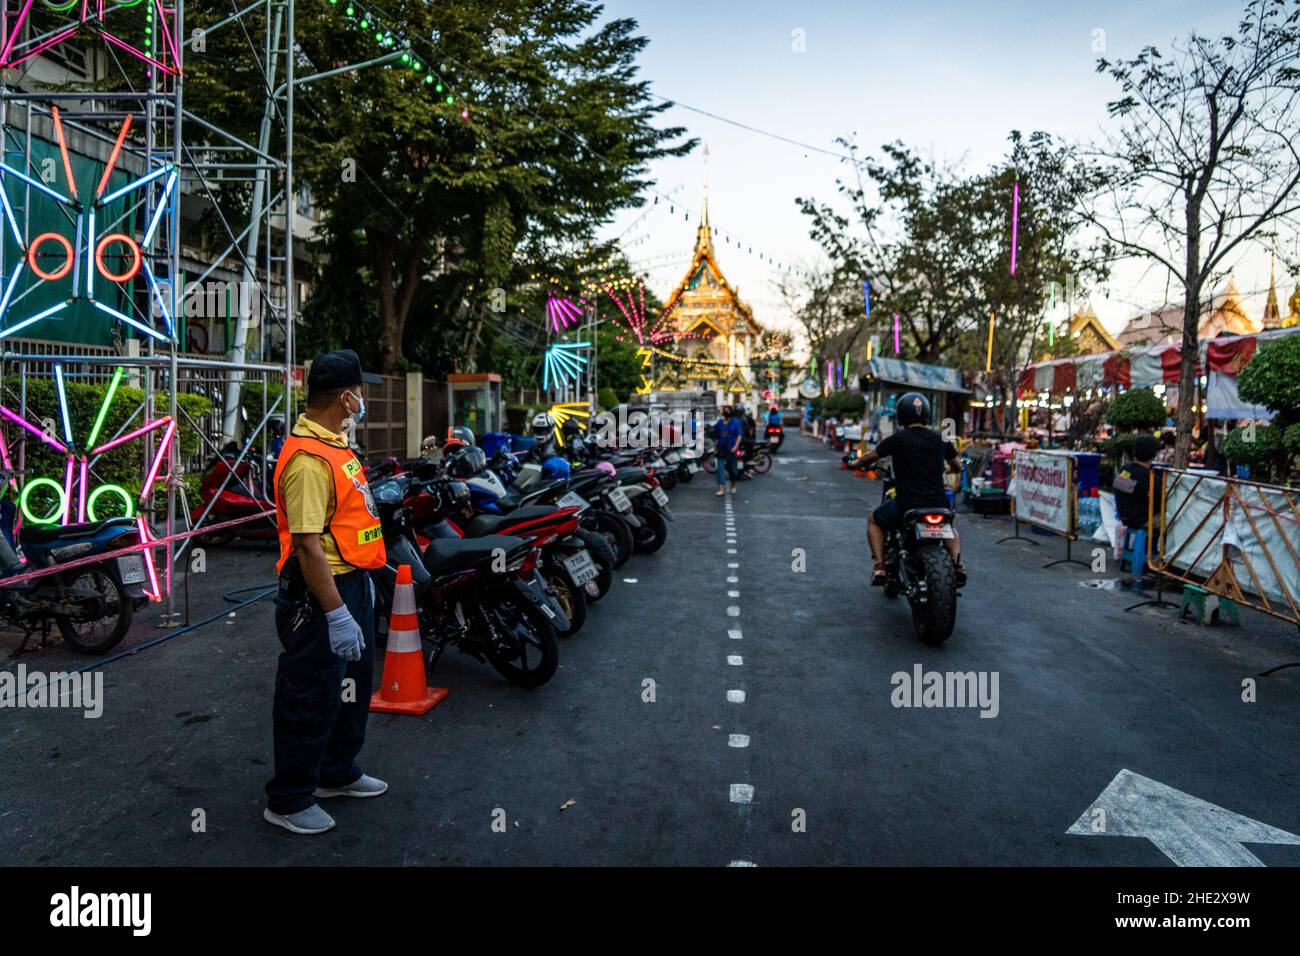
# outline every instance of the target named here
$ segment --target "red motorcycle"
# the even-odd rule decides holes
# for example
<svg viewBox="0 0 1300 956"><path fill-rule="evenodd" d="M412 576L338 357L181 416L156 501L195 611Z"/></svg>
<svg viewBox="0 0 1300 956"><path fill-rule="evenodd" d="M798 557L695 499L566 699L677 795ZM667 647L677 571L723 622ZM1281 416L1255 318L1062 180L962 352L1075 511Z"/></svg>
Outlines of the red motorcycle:
<svg viewBox="0 0 1300 956"><path fill-rule="evenodd" d="M198 503L190 509L191 528L202 518L205 526L261 514L275 507L273 480L274 462L268 464L268 478L264 491L261 470L246 456L241 462L231 446L211 462L201 480ZM257 520L249 520L245 524L198 536L204 544L225 544L237 538L252 540L276 540L277 534L276 523L271 515Z"/></svg>

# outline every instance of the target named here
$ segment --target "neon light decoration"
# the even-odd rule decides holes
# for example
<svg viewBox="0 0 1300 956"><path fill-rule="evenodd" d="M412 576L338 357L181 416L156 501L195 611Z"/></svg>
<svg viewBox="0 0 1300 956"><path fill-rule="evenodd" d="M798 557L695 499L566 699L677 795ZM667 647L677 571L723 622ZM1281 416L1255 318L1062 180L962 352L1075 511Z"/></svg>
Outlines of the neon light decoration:
<svg viewBox="0 0 1300 956"><path fill-rule="evenodd" d="M992 310L989 317L988 335L985 372L991 371L992 358L994 341L994 330L995 322L994 313Z"/></svg>
<svg viewBox="0 0 1300 956"><path fill-rule="evenodd" d="M870 318L871 310L869 284L868 279L864 278L863 283L863 287L865 310L865 315Z"/></svg>
<svg viewBox="0 0 1300 956"><path fill-rule="evenodd" d="M160 470L176 434L176 422L168 416L147 423L129 433L97 445L108 411L117 393L124 371L120 366L116 369L84 445L77 441L69 414L63 366L56 362L54 372L63 442L4 406L0 406L0 415L41 440L66 457L62 485L51 477L35 477L24 482L19 499L20 508L25 518L35 524L71 523L73 516L74 490L76 494L76 522L101 520L94 509L97 502L103 494L117 495L125 504L126 517L133 517L137 502L121 485L103 484L91 490L90 459L160 428L163 433L148 471L138 501L141 505L147 500L159 478ZM52 488L56 501L54 509L45 515L35 513L30 503L31 495L40 488ZM7 444L0 435L0 454L6 468L11 468Z"/></svg>
<svg viewBox="0 0 1300 956"><path fill-rule="evenodd" d="M1013 213L1010 266L1010 273L1013 277L1016 273L1018 234L1019 198L1019 186L1018 179L1014 182L1013 189Z"/></svg>
<svg viewBox="0 0 1300 956"><path fill-rule="evenodd" d="M628 327L636 337L638 345L656 344L674 341L674 336L667 326L668 308L652 325L647 322L645 307L644 285L637 281L635 298L632 289L624 290L625 302L610 284L606 284L605 291L618 307Z"/></svg>
<svg viewBox="0 0 1300 956"><path fill-rule="evenodd" d="M552 379L560 384L579 381L583 370L590 360L578 350L590 347L591 343L585 341L574 343L558 343L549 347L544 354L543 379L543 389L549 389Z"/></svg>
<svg viewBox="0 0 1300 956"><path fill-rule="evenodd" d="M652 357L654 353L650 348L641 347L636 350L636 354L641 360L641 369L651 369ZM641 375L642 382L635 392L638 394L649 394L654 388L652 377L643 371Z"/></svg>
<svg viewBox="0 0 1300 956"><path fill-rule="evenodd" d="M0 299L0 340L68 308L75 299L83 298L105 315L161 342L175 340L175 324L156 278L140 248L151 244L164 214L173 207L177 194L178 173L172 164L163 165L117 189L106 192L112 171L116 166L132 122L131 113L123 120L114 147L92 197L81 198L73 174L59 109L54 107L51 114L71 195L67 196L0 160L0 201L13 238L24 254L16 262ZM25 268L43 282L61 282L71 273L81 252L66 235L48 231L27 242L3 185L9 176L44 193L68 208L77 244L84 242L84 286L70 288L70 295L55 305L8 325L10 301ZM110 203L160 180L164 183L141 243L125 233L115 232L96 237L96 214ZM151 321L142 321L95 299L96 275L119 286L130 281L142 272L165 324L165 331L154 328ZM112 273L105 263L106 250L111 246L122 245L130 264L123 272ZM38 262L43 255L59 256L60 252L41 253L49 243L61 247L62 262L58 268L46 269Z"/></svg>
<svg viewBox="0 0 1300 956"><path fill-rule="evenodd" d="M895 355L899 354L901 351L900 324L900 316L896 312L894 315L894 337Z"/></svg>
<svg viewBox="0 0 1300 956"><path fill-rule="evenodd" d="M549 411L553 421L553 430L558 444L564 446L562 431L562 427L569 419L574 418L586 419L590 417L590 410L587 403L575 402L573 403L559 403L552 405Z"/></svg>
<svg viewBox="0 0 1300 956"><path fill-rule="evenodd" d="M582 313L579 307L570 299L550 293L547 298L546 307L546 315L554 331L559 332L580 321L582 317ZM579 304L586 305L580 299Z"/></svg>
<svg viewBox="0 0 1300 956"><path fill-rule="evenodd" d="M23 34L34 0L26 0L21 6L16 19L9 23L9 31L0 54L0 68L12 68L85 31L97 34L111 46L130 54L151 68L175 76L180 74L176 26L170 12L160 0L151 0L144 12L142 49L124 40L119 34L127 17L122 11L139 5L143 0L95 0L81 0L79 16L56 33L34 45L18 49L18 41ZM46 9L56 13L67 13L78 5L77 0L41 0ZM106 22L109 14L113 15L112 33ZM155 45L154 36L162 37ZM39 34L42 30L34 29L32 33Z"/></svg>

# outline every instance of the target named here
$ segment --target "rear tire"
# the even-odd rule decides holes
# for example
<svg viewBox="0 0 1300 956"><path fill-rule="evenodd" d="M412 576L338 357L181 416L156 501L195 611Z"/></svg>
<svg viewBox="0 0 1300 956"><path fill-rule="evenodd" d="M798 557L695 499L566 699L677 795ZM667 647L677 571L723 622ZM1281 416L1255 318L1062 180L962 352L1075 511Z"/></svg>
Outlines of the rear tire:
<svg viewBox="0 0 1300 956"><path fill-rule="evenodd" d="M579 529L578 536L583 540L597 565L600 572L595 580L598 590L597 595L586 594L588 604L598 601L607 594L612 584L612 574L614 567L614 551L609 542L602 534L584 529Z"/></svg>
<svg viewBox="0 0 1300 956"><path fill-rule="evenodd" d="M627 522L619 515L604 511L597 511L593 516L596 532L605 539L610 548L612 559L612 567L616 569L622 567L632 555L634 544L633 531Z"/></svg>
<svg viewBox="0 0 1300 956"><path fill-rule="evenodd" d="M522 649L522 660L519 649L502 651L491 638L487 639L488 650L486 655L493 668L512 684L530 689L542 686L553 676L558 666L558 645L555 629L540 611L514 594L498 595L492 606L484 609L498 627L508 632L513 632Z"/></svg>
<svg viewBox="0 0 1300 956"><path fill-rule="evenodd" d="M638 512L638 516L644 525L636 542L635 549L638 553L648 554L658 551L666 541L667 533L667 523L663 516L654 508L648 507Z"/></svg>
<svg viewBox="0 0 1300 956"><path fill-rule="evenodd" d="M771 455L766 448L761 448L755 454L753 464L754 471L758 474L765 474L771 469L773 461Z"/></svg>
<svg viewBox="0 0 1300 956"><path fill-rule="evenodd" d="M543 577L547 584L554 592L569 621L569 627L564 630L551 625L558 637L572 637L580 631L587 617L587 596L585 590L574 586L564 569L557 563L547 566L543 572Z"/></svg>
<svg viewBox="0 0 1300 956"><path fill-rule="evenodd" d="M933 545L921 548L919 556L928 599L924 605L913 605L913 622L917 635L923 643L932 646L942 645L951 635L955 625L957 594L954 565L945 547Z"/></svg>
<svg viewBox="0 0 1300 956"><path fill-rule="evenodd" d="M75 621L65 615L55 615L54 619L64 640L77 650L89 654L103 654L118 644L128 631L135 607L120 583L101 568L91 566L62 575L63 586L69 590L75 589L85 595L81 600L85 603L94 602L104 609L103 615L93 620Z"/></svg>
<svg viewBox="0 0 1300 956"><path fill-rule="evenodd" d="M715 452L708 452L703 457L701 464L705 472L712 474L717 472L717 457Z"/></svg>

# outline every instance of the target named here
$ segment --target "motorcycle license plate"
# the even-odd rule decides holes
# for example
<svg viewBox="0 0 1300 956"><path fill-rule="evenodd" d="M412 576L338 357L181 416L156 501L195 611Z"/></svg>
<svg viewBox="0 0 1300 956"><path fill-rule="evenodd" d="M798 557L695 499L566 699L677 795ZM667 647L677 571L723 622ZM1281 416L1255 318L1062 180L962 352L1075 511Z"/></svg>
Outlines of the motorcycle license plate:
<svg viewBox="0 0 1300 956"><path fill-rule="evenodd" d="M659 487L652 488L652 496L655 502L661 506L666 506L669 500L667 494Z"/></svg>
<svg viewBox="0 0 1300 956"><path fill-rule="evenodd" d="M688 472L693 475L700 471L700 466L693 461L687 463Z"/></svg>
<svg viewBox="0 0 1300 956"><path fill-rule="evenodd" d="M779 443L780 437L777 435L769 435L768 440L769 444L775 444Z"/></svg>
<svg viewBox="0 0 1300 956"><path fill-rule="evenodd" d="M947 524L933 526L929 525L916 525L916 535L918 539L951 539L955 537L955 532L952 526Z"/></svg>
<svg viewBox="0 0 1300 956"><path fill-rule="evenodd" d="M584 551L564 559L563 562L565 567L576 586L582 586L598 576L598 569L590 555Z"/></svg>
<svg viewBox="0 0 1300 956"><path fill-rule="evenodd" d="M587 501L575 492L569 492L559 499L557 504L562 507L575 507L582 511L590 507Z"/></svg>
<svg viewBox="0 0 1300 956"><path fill-rule="evenodd" d="M632 510L632 503L622 488L615 488L608 491L608 496L611 503L618 512L628 512Z"/></svg>
<svg viewBox="0 0 1300 956"><path fill-rule="evenodd" d="M144 583L145 579L145 570L142 558L138 555L126 555L116 559L121 580L124 585Z"/></svg>

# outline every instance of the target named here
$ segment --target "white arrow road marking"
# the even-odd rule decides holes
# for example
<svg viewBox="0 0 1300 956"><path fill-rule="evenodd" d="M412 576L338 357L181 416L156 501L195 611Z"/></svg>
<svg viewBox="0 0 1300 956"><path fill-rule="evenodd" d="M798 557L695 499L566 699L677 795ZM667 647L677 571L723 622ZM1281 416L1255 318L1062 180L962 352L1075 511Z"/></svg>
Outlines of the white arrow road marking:
<svg viewBox="0 0 1300 956"><path fill-rule="evenodd" d="M1242 845L1246 843L1300 845L1300 837L1223 808L1123 768L1096 800L1066 832L1075 835L1109 835L1147 838L1178 866L1264 866L1262 862ZM1094 820L1098 820L1097 810L1104 811L1105 831L1094 830Z"/></svg>

